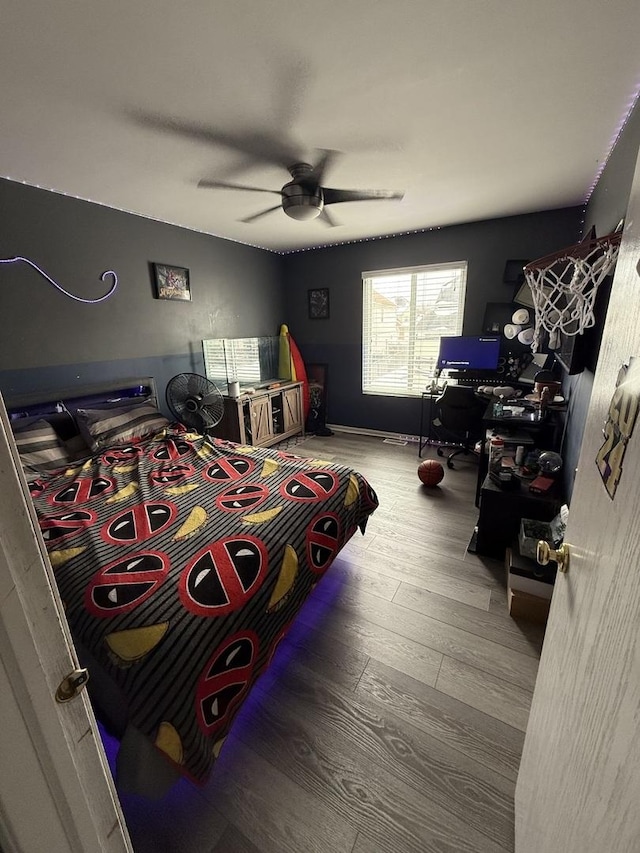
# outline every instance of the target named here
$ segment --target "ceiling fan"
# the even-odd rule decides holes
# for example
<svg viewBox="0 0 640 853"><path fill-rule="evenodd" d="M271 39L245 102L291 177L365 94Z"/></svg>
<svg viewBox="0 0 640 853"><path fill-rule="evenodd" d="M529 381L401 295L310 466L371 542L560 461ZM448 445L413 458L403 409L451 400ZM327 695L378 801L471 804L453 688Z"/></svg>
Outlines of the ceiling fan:
<svg viewBox="0 0 640 853"><path fill-rule="evenodd" d="M239 220L248 224L281 208L287 216L299 221L306 221L320 217L327 225L334 226L338 224L328 213L326 206L331 204L358 201L403 199L404 193L384 190L356 190L336 189L323 186L322 182L326 171L338 152L332 151L324 151L320 160L315 166L305 162L297 162L287 167L292 178L279 190L274 190L216 180L200 180L198 186L202 188L225 189L270 193L280 196L280 203Z"/></svg>

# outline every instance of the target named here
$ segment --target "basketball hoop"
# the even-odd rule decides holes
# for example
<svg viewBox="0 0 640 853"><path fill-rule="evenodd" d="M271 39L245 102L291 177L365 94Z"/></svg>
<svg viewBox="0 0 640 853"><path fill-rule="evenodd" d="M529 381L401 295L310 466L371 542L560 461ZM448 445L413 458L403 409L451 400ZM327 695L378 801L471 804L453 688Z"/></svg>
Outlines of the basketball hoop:
<svg viewBox="0 0 640 853"><path fill-rule="evenodd" d="M541 348L544 330L549 334L549 348L553 350L560 347L560 334L571 336L580 334L595 324L594 305L598 287L615 266L622 235L620 231L600 238L588 238L580 243L530 263L524 267L525 278L531 290L535 312L535 329L532 349L535 353Z"/></svg>

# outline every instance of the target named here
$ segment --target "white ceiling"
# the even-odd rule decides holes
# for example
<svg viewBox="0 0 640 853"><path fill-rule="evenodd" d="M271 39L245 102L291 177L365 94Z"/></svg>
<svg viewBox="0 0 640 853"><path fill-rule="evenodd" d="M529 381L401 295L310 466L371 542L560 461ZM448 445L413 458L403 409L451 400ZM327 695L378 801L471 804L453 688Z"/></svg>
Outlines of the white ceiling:
<svg viewBox="0 0 640 853"><path fill-rule="evenodd" d="M2 5L0 176L279 252L584 203L640 85L640 2L634 0L258 0L6 0ZM238 220L278 203L276 195L197 187L200 179L219 179L277 190L288 180L287 158L318 160L318 148L342 151L323 182L332 188L404 190L403 201L370 201L331 205L330 212L341 224L330 229L322 221L296 222L279 210L248 225Z"/></svg>

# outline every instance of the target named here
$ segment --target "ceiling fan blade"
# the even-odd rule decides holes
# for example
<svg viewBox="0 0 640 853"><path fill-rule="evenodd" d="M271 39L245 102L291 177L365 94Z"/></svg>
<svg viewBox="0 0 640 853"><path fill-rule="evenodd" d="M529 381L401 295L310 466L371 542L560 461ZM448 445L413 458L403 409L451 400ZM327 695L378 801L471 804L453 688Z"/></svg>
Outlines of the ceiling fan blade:
<svg viewBox="0 0 640 853"><path fill-rule="evenodd" d="M313 174L319 184L321 184L327 171L335 161L341 152L329 149L322 149L322 155L320 159L313 169Z"/></svg>
<svg viewBox="0 0 640 853"><path fill-rule="evenodd" d="M258 213L242 219L240 221L244 223L250 223L274 211L282 209L281 205L276 205L276 206L269 208Z"/></svg>
<svg viewBox="0 0 640 853"><path fill-rule="evenodd" d="M318 218L324 222L327 226L332 227L336 227L342 223L337 222L335 218L324 208Z"/></svg>
<svg viewBox="0 0 640 853"><path fill-rule="evenodd" d="M257 187L221 181L203 179L198 182L198 188L216 188L240 190L247 191L272 193L277 195L281 195L281 190L273 190Z"/></svg>
<svg viewBox="0 0 640 853"><path fill-rule="evenodd" d="M255 161L279 166L285 169L298 158L298 153L278 137L277 132L266 129L256 128L249 132L241 135L223 131L198 123L179 120L140 111L134 111L129 114L135 121L145 127L181 136L210 144L219 145L248 155Z"/></svg>
<svg viewBox="0 0 640 853"><path fill-rule="evenodd" d="M387 200L401 200L404 196L404 192L398 192L382 190L361 191L359 190L344 190L328 188L323 188L324 205L352 201Z"/></svg>

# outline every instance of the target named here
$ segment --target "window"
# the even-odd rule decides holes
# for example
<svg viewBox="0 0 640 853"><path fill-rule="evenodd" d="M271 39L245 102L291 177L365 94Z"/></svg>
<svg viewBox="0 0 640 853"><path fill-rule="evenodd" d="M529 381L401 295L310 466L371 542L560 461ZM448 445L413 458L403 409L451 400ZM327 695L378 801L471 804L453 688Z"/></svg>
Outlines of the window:
<svg viewBox="0 0 640 853"><path fill-rule="evenodd" d="M440 337L462 334L466 283L467 263L463 261L451 263L363 273L363 393L392 396L419 396L435 373Z"/></svg>
<svg viewBox="0 0 640 853"><path fill-rule="evenodd" d="M203 340L203 350L206 376L214 381L225 382L235 380L255 386L261 382L261 342L265 340L269 344L270 338L239 338L237 339L217 339ZM277 372L277 366L269 376L271 379ZM276 347L279 338L275 337Z"/></svg>

